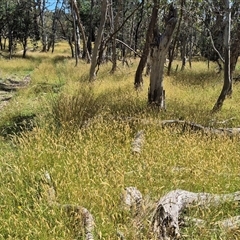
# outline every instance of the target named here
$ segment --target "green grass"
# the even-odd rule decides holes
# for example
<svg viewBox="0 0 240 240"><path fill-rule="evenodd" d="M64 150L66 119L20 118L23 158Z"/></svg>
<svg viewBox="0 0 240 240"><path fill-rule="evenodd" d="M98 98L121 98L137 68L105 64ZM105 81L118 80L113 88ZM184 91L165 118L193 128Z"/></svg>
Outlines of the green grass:
<svg viewBox="0 0 240 240"><path fill-rule="evenodd" d="M208 71L206 63L194 61L192 70L188 68L183 72L174 73L169 77L164 77L167 101L167 112L159 112L147 107L148 78L144 78L143 91L135 92L133 82L137 61L129 68L120 65L115 75L109 75L111 63L101 66L97 81L90 84L86 82L89 66L81 60L78 67L74 67L74 60L68 58L66 47L60 44L54 54L29 53L35 60L29 65L29 60L13 59L10 65L1 59L1 71L7 76L12 72L21 76L31 68L32 81L28 88L18 92L11 101L0 113L0 126L2 130L16 125L16 117L34 116L34 127L30 132L25 128L12 131L10 139L4 135L0 137L0 178L1 182L0 201L0 239L75 239L74 230L68 218L60 209L49 206L41 196L40 181L43 172L47 170L51 175L57 188L57 202L77 204L86 208L93 214L96 224L95 235L97 239L118 239L116 231L122 231L127 239L140 239L140 235L134 227L134 222L130 213L122 207L120 196L126 186L135 186L153 203L171 190L182 189L195 192L228 193L239 190L239 162L240 150L238 137L230 138L226 136L208 136L197 132L183 131L181 126L163 128L155 122L165 119L181 119L209 126L239 126L240 122L239 105L240 89L238 84L234 85L233 97L225 101L223 109L213 116L210 112L221 90L223 77L214 72L214 63ZM189 215L206 220L209 224L202 228L191 227L181 230L185 239L238 239L240 235L239 230L225 232L221 230L213 231L212 222L239 214L239 206L234 204L226 204L220 207L203 210L198 208L188 210ZM145 138L141 154L135 156L131 151L131 143L138 130L144 130ZM148 239L148 217L144 223L141 239ZM216 122L232 118L224 125Z"/></svg>

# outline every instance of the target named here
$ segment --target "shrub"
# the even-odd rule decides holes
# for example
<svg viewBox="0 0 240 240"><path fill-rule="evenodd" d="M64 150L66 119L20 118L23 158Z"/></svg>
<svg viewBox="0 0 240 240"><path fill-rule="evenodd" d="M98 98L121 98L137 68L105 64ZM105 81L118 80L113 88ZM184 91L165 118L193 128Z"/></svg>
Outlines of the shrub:
<svg viewBox="0 0 240 240"><path fill-rule="evenodd" d="M61 128L66 128L69 130L73 130L81 128L88 123L88 121L94 117L98 113L100 108L100 104L97 97L96 98L90 88L82 88L77 90L73 94L61 93L57 99L53 100L52 109L52 113L54 121L57 126Z"/></svg>

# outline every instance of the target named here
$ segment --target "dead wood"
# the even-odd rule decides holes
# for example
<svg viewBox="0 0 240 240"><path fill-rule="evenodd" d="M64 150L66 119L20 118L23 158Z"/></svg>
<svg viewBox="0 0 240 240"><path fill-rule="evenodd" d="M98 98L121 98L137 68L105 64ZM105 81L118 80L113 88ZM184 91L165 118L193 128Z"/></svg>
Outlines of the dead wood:
<svg viewBox="0 0 240 240"><path fill-rule="evenodd" d="M1 98L0 102L1 101L4 102L8 101L13 97L11 96L6 96L8 97Z"/></svg>
<svg viewBox="0 0 240 240"><path fill-rule="evenodd" d="M5 91L16 91L19 87L15 85L11 84L0 83L0 90Z"/></svg>
<svg viewBox="0 0 240 240"><path fill-rule="evenodd" d="M227 231L232 230L233 230L240 227L240 216L238 215L239 216L234 216L229 218L218 221L214 223L213 224L213 228L215 229L219 228ZM184 216L183 220L185 221L181 223L180 222L180 226L182 226L186 227L193 224L198 227L203 227L208 225L206 224L210 224L209 223L201 219L193 218L185 216Z"/></svg>
<svg viewBox="0 0 240 240"><path fill-rule="evenodd" d="M240 127L234 128L220 128L206 127L200 124L189 122L181 120L165 120L161 122L162 127L163 126L177 124L181 124L183 128L183 132L184 131L188 129L194 131L200 131L205 134L220 135L226 135L231 136L238 135L240 132Z"/></svg>
<svg viewBox="0 0 240 240"><path fill-rule="evenodd" d="M132 143L132 152L135 153L140 153L143 145L144 139L144 133L143 131L139 131L135 136L135 137Z"/></svg>
<svg viewBox="0 0 240 240"><path fill-rule="evenodd" d="M122 200L126 207L134 212L134 215L138 215L140 213L143 199L141 192L135 187L126 187L122 195Z"/></svg>
<svg viewBox="0 0 240 240"><path fill-rule="evenodd" d="M196 205L202 207L216 206L220 204L225 202L238 201L240 200L240 192L236 192L231 194L221 194L221 195L206 193L196 193L190 192L183 190L175 190L170 192L164 196L159 200L157 204L156 209L151 222L152 230L154 234L159 240L172 239L179 239L181 235L180 234L180 215L183 211L185 209L191 206ZM231 226L235 225L234 224L233 220L230 225L230 220L224 220L226 221L217 222L216 225ZM237 216L236 223L239 224L239 219Z"/></svg>
<svg viewBox="0 0 240 240"><path fill-rule="evenodd" d="M150 225L149 239L155 238L153 239L164 240L179 239L181 236L180 228L184 227L193 226L202 227L207 226L207 222L201 219L192 218L184 215L184 209L195 206L203 208L207 208L213 206L218 206L221 204L228 202L240 201L240 191L228 194L224 194L196 193L183 190L175 190L168 193L164 196L155 204L151 200L144 198L139 190L135 187L126 187L122 195L122 200L127 210L131 211L135 228L137 229L136 233L139 233L143 227L143 223L145 218ZM229 231L238 228L240 225L240 216L234 216L212 223L213 230L221 229Z"/></svg>
<svg viewBox="0 0 240 240"><path fill-rule="evenodd" d="M231 137L240 134L240 127L219 127L221 128L207 127L196 123L183 120L175 119L177 120L172 119L168 120L159 120L132 118L127 118L126 121L128 122L135 121L141 124L146 125L152 125L164 127L169 126L174 127L179 126L181 127L183 132L187 131L200 132L207 135L226 135ZM225 124L229 121L233 120L235 118L231 118L220 122L216 122L216 124Z"/></svg>
<svg viewBox="0 0 240 240"><path fill-rule="evenodd" d="M30 82L30 80L31 80L29 75L27 75L23 80L19 81L9 78L5 79L4 82L0 82L0 90L9 92L10 91L15 91L21 88L23 88L27 86Z"/></svg>
<svg viewBox="0 0 240 240"><path fill-rule="evenodd" d="M50 175L46 170L43 175L42 173L41 180L41 195L44 200L46 200L48 205L51 206L55 206L65 211L70 218L72 227L73 227L76 238L81 237L82 233L81 229L84 229L85 238L83 239L90 240L94 240L94 235L93 233L95 225L93 216L92 215L87 209L81 206L73 204L61 204L57 202L56 197L56 191L55 186L52 179Z"/></svg>

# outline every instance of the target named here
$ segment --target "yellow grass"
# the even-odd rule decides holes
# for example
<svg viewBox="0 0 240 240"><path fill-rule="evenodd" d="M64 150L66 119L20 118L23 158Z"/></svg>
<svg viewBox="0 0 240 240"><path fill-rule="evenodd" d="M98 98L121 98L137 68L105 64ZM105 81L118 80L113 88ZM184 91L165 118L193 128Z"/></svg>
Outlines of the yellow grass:
<svg viewBox="0 0 240 240"><path fill-rule="evenodd" d="M1 59L1 70L6 77L14 74L22 76L29 71L32 81L28 88L18 92L7 106L0 113L0 125L1 129L14 125L14 117L36 114L33 131L23 131L12 137L0 138L1 189L0 194L0 239L74 239L75 233L67 217L59 209L49 206L40 196L39 184L42 173L46 170L50 173L56 185L58 202L78 204L87 208L95 216L96 228L95 233L96 239L118 239L116 231L122 231L127 239L148 239L149 222L145 221L141 234L135 229L131 214L121 206L120 195L126 186L136 186L145 197L149 197L152 204L167 192L179 188L196 192L227 193L239 190L239 162L240 150L238 137L204 135L200 132L184 131L181 126L162 128L157 122L164 119L182 119L208 126L218 127L233 126L237 127L240 123L239 106L240 94L239 85L235 83L233 97L225 101L223 109L213 116L210 112L220 92L223 78L214 72L215 65L211 63L209 71L205 62L194 62L192 69L186 68L184 72L173 73L170 77L165 76L164 83L166 91L167 112L158 112L147 107L148 78L144 77L143 91L135 92L133 85L134 75L138 60L133 60L130 69L118 62L118 70L114 75L110 75L111 63L101 66L97 79L94 83L89 84L87 80L89 65L82 61L74 68L74 60L69 58L69 50L65 44L59 43L54 54L46 53L29 53L30 59L14 59L6 64L6 60ZM203 210L196 208L188 211L190 215L207 220L209 224L203 228L192 227L182 230L184 239L239 239L239 229L233 232L225 232L221 230L214 230L211 224L217 220L240 214L238 206L229 204L216 208ZM138 130L144 130L145 138L141 154L135 156L131 151L131 143ZM224 124L217 123L232 118ZM81 118L86 119L82 126ZM78 98L83 92L87 93ZM147 220L152 218L148 215Z"/></svg>

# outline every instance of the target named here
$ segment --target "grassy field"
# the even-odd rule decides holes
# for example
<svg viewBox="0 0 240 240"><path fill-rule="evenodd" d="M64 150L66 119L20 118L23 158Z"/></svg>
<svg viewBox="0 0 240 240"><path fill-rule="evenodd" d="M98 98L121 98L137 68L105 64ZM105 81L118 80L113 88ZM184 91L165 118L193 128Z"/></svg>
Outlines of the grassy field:
<svg viewBox="0 0 240 240"><path fill-rule="evenodd" d="M239 190L240 182L239 162L240 158L239 137L205 135L200 132L184 130L182 126L168 127L164 128L157 122L168 119L181 119L211 127L238 127L240 123L240 83L234 83L232 98L225 101L221 111L213 115L211 110L216 101L222 87L223 76L215 72L215 64L211 64L208 70L206 62L193 62L192 70L187 67L184 72L175 72L169 77L165 77L166 100L167 110L160 112L147 107L147 92L149 79L145 77L142 91L136 92L133 86L134 76L138 61L133 59L131 67L123 66L119 61L117 73L110 75L111 63L101 66L97 79L94 83L88 83L89 65L81 60L77 68L73 59L69 58L70 51L64 44L58 43L55 54L45 53L28 53L26 60L16 57L11 60L0 59L0 68L1 78L30 75L32 80L28 87L17 92L8 104L0 110L0 178L1 182L0 193L0 239L77 239L76 232L69 219L60 209L50 206L41 194L41 177L46 170L50 173L57 190L57 201L62 204L67 203L75 204L85 207L93 214L95 221L95 239L120 239L116 232L122 232L126 239L149 239L148 235L151 212L142 220L143 227L141 231L136 229L132 214L123 207L120 197L125 187L136 186L152 205L162 196L172 190L181 189L195 192L228 193ZM189 227L182 230L183 239L240 239L240 228L230 232L213 228L213 222L232 216L240 215L239 205L230 203L214 208L203 209L194 207L187 214L204 220L208 223L203 227ZM141 153L137 155L132 153L131 146L135 134L140 130L144 131L145 138ZM240 72L240 63L235 71Z"/></svg>

